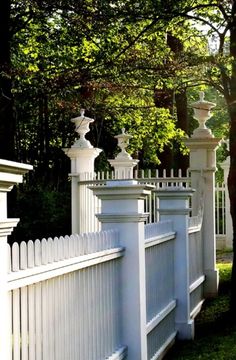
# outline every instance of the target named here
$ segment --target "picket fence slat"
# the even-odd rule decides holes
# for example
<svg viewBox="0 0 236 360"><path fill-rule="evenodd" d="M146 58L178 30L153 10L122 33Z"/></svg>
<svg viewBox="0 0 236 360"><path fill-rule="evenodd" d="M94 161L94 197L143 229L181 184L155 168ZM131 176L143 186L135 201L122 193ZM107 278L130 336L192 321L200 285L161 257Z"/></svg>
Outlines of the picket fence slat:
<svg viewBox="0 0 236 360"><path fill-rule="evenodd" d="M20 344L21 338L20 340L21 335L20 322L20 289L17 289L13 291L13 356L14 360L21 360L20 357Z"/></svg>
<svg viewBox="0 0 236 360"><path fill-rule="evenodd" d="M21 315L21 345L22 359L24 360L28 360L28 307L27 288L25 287L21 289L20 305ZM23 250L26 250L26 246L25 249Z"/></svg>
<svg viewBox="0 0 236 360"><path fill-rule="evenodd" d="M35 330L35 296L34 285L30 285L28 289L29 302L28 300L29 308L29 360L34 359L36 358L35 353Z"/></svg>
<svg viewBox="0 0 236 360"><path fill-rule="evenodd" d="M29 268L33 268L35 266L34 251L34 244L32 240L30 240L27 244L27 250L28 262L27 267Z"/></svg>

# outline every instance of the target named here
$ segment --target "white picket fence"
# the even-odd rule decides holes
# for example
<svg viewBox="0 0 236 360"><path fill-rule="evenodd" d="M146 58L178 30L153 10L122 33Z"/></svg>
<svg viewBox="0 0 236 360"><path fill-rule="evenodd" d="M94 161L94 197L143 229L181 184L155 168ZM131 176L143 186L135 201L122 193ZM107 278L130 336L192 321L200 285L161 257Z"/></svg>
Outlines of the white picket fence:
<svg viewBox="0 0 236 360"><path fill-rule="evenodd" d="M111 172L99 172L95 174L89 173L81 174L78 180L79 195L78 204L78 210L76 213L77 232L80 233L100 230L100 224L95 215L95 214L100 212L101 205L100 201L89 188L93 186L104 186L107 180L111 179L115 179L115 171ZM175 172L172 168L167 177L167 171L164 170L161 175L158 170L146 170L134 171L134 179L140 183L153 185L157 189L167 186L183 186L187 188L191 185L189 175L187 172L187 176L182 176L182 172L181 169ZM219 248L225 247L226 231L226 218L230 217L229 209L226 209L226 194L227 188L224 183L220 184L217 183L215 187L215 231L218 249ZM145 199L145 209L149 214L148 223L152 223L158 221L158 213L157 209L158 205L157 197L154 192Z"/></svg>
<svg viewBox="0 0 236 360"><path fill-rule="evenodd" d="M121 340L119 316L120 301L119 280L120 259L123 255L124 249L118 245L118 234L114 231L107 231L98 233L70 236L27 243L23 242L19 245L15 242L9 250L9 259L10 267L8 277L9 300L11 311L11 325L6 329L12 339L11 360L70 360L79 359L83 360L116 359L122 359L126 350L121 345Z"/></svg>
<svg viewBox="0 0 236 360"><path fill-rule="evenodd" d="M95 215L100 212L101 204L100 200L94 195L90 188L94 186L104 186L108 180L115 180L115 171L108 172L88 173L80 174L78 177L78 188L77 211L71 211L76 215L74 220L76 224L74 231L80 233L98 231L100 230L100 224ZM141 184L153 185L157 189L169 186L180 186L189 187L190 181L189 176L182 176L182 172L180 168L176 173L172 168L167 177L167 170L163 170L161 177L158 170L146 170L134 171L134 180L137 180ZM158 213L157 209L158 203L156 194L152 193L145 199L145 209L149 214L147 222L152 223L158 221Z"/></svg>
<svg viewBox="0 0 236 360"><path fill-rule="evenodd" d="M26 243L7 245L7 237L16 225L19 219L7 219L7 211L6 194L15 183L22 181L22 175L29 168L12 162L2 162L2 171L0 177L2 195L0 218L0 298L1 302L0 343L0 358L5 360L120 360L126 358L130 360L154 360L162 358L177 336L181 339L193 339L194 318L199 311L205 296L217 296L217 272L215 268L215 254L213 221L205 220L203 212L205 206L213 219L213 206L206 201L203 193L198 192L198 199L204 199L203 204L199 203L198 215L189 219L190 209L189 199L195 192L189 186L189 178L172 177L156 178L156 175L143 173L135 185L132 181L104 183L104 179L79 178L78 187L82 186L74 202L79 204L77 211L83 206L83 218L92 217L98 212L103 231L86 233ZM205 186L214 184L202 176ZM213 194L213 185L204 195ZM95 200L94 194L101 200L101 204ZM152 214L147 220L146 210ZM89 224L94 227L96 223L92 220Z"/></svg>
<svg viewBox="0 0 236 360"><path fill-rule="evenodd" d="M121 312L121 296L123 285L120 281L120 273L122 265L122 257L127 256L118 232L110 230L100 232L39 240L8 246L9 264L8 280L9 304L11 311L11 323L6 328L12 341L9 351L11 360L103 360L107 359L112 360L124 359L128 350L127 345L122 339L121 329L124 316ZM175 248L176 234L171 220L145 225L145 240L143 245L145 250L146 283L143 292L146 288L146 312L147 360L153 360L162 357L166 350L174 341L176 336L175 315L178 300L175 296ZM204 279L202 264L201 229L201 219L197 218L189 220L189 235L190 277L189 290L191 318L195 317L199 310L203 300L202 286ZM129 283L129 274L126 279Z"/></svg>

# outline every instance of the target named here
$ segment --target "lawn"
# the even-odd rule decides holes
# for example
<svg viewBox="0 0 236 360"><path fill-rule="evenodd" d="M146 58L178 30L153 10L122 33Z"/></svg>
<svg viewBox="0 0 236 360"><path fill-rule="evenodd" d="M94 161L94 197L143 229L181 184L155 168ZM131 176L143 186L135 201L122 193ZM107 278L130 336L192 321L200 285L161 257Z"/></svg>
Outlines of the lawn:
<svg viewBox="0 0 236 360"><path fill-rule="evenodd" d="M196 328L196 335L194 341L186 342L178 342L166 356L165 360L222 360L236 360L236 325L232 325L228 317L229 301L229 289L231 269L231 263L223 261L217 264L220 274L220 279L219 296L215 299L206 301L201 312L195 320Z"/></svg>

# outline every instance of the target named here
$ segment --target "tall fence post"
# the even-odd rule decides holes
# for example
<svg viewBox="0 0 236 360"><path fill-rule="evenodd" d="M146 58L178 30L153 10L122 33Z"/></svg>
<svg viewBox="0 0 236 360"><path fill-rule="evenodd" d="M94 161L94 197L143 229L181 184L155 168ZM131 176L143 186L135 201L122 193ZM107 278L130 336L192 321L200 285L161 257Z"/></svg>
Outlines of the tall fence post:
<svg viewBox="0 0 236 360"><path fill-rule="evenodd" d="M221 139L215 138L214 137L211 132L205 125L206 120L211 117L210 109L215 106L215 104L204 100L204 94L200 93L200 100L192 105L195 113L195 119L197 119L199 123L199 127L195 129L191 138L185 141L186 146L190 149L190 161L191 183L192 188L196 189L196 192L193 197L193 215L197 215L199 208L199 202L203 200L204 212L202 228L203 246L203 263L206 280L204 284L204 297L213 297L217 295L218 289L218 272L216 268L216 249L215 226L215 182L216 160L216 151Z"/></svg>
<svg viewBox="0 0 236 360"><path fill-rule="evenodd" d="M71 209L72 229L72 233L79 233L91 231L93 229L87 229L83 222L83 218L85 219L91 216L91 208L89 208L88 214L82 200L82 191L79 186L78 183L79 180L87 180L93 176L94 176L94 162L95 158L99 155L102 150L97 148L94 148L91 144L84 136L89 132L89 124L95 120L84 116L84 110L81 110L81 115L76 118L70 120L75 123L75 130L80 136L78 140L76 140L72 147L67 149L63 149L65 153L71 160Z"/></svg>
<svg viewBox="0 0 236 360"><path fill-rule="evenodd" d="M15 184L22 182L22 175L32 169L32 166L13 162L0 159L0 320L0 359L9 360L11 359L11 344L12 338L11 329L10 300L7 288L7 275L9 267L8 260L8 252L7 239L20 219L11 219L7 218L7 194Z"/></svg>
<svg viewBox="0 0 236 360"><path fill-rule="evenodd" d="M94 194L100 198L102 203L101 213L97 215L102 224L102 230L115 229L119 230L120 244L125 247L125 255L122 260L121 273L121 282L122 286L120 290L121 296L121 307L122 311L121 326L122 340L123 344L128 346L128 360L147 360L146 310L145 270L145 252L144 225L147 215L144 211L144 199L150 192L153 186L137 185L135 181L110 181L106 186L93 188Z"/></svg>
<svg viewBox="0 0 236 360"><path fill-rule="evenodd" d="M230 157L228 156L225 161L220 164L223 170L224 174L225 194L225 220L226 236L225 247L229 249L232 249L233 245L233 231L232 220L230 212L230 203L228 189L227 185L227 181L229 173L230 161Z"/></svg>
<svg viewBox="0 0 236 360"><path fill-rule="evenodd" d="M160 216L160 220L172 220L174 230L176 233L174 256L174 269L175 277L174 282L175 286L174 291L177 302L175 317L176 330L179 331L177 335L179 339L193 339L194 335L194 323L190 316L189 269L189 256L188 223L189 214L190 210L189 205L189 198L193 195L193 190L179 187L172 187L156 190L155 191L158 197L159 203L158 211Z"/></svg>

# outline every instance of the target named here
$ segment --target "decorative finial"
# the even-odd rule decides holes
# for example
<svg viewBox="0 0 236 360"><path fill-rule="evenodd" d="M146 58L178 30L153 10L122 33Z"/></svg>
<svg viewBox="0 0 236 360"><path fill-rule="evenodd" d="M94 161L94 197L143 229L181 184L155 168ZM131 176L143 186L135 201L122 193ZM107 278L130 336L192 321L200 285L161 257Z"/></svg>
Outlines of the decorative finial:
<svg viewBox="0 0 236 360"><path fill-rule="evenodd" d="M204 91L200 91L199 94L199 99L201 102L206 101L204 99L205 95Z"/></svg>
<svg viewBox="0 0 236 360"><path fill-rule="evenodd" d="M85 136L89 131L89 125L95 120L88 117L84 116L85 112L85 109L81 109L80 112L80 116L77 117L71 120L75 125L75 130L79 135L79 139L74 143L73 147L80 148L92 148L92 146L90 142L85 138Z"/></svg>
<svg viewBox="0 0 236 360"><path fill-rule="evenodd" d="M203 91L199 91L199 99L198 101L191 104L192 107L194 111L194 118L198 121L199 125L200 126L196 129L195 129L193 133L193 137L205 137L203 138L213 137L211 130L207 128L205 124L208 119L212 116L211 111L211 109L217 104L204 100L205 95Z"/></svg>
<svg viewBox="0 0 236 360"><path fill-rule="evenodd" d="M121 151L117 156L117 158L122 158L131 159L131 156L127 153L126 148L128 147L129 143L129 139L133 137L125 132L125 128L122 128L122 133L114 137L118 140L118 146L120 147Z"/></svg>

